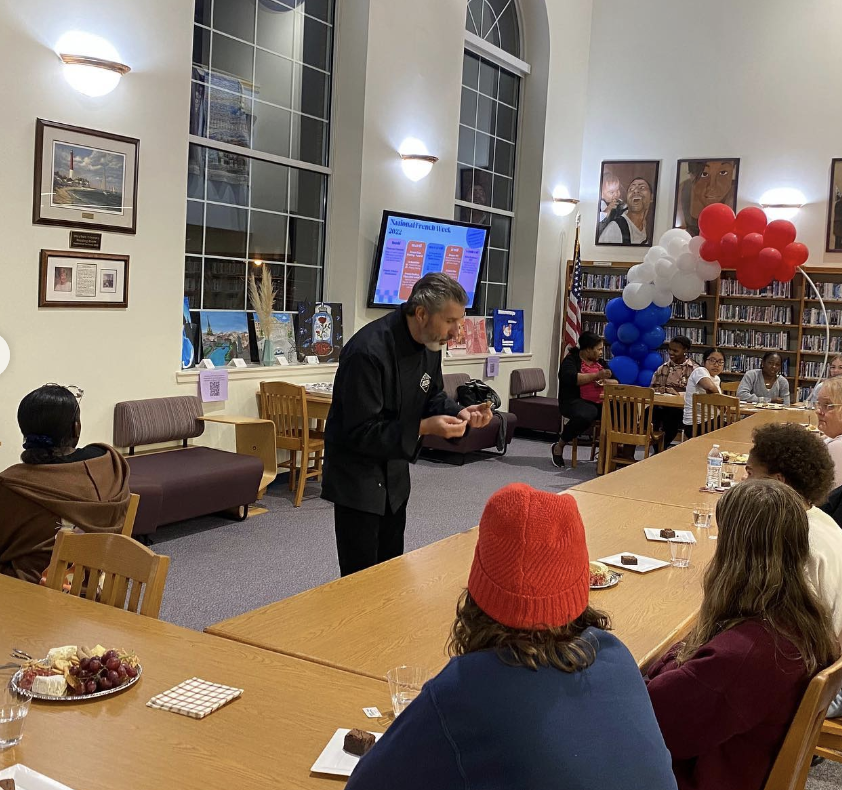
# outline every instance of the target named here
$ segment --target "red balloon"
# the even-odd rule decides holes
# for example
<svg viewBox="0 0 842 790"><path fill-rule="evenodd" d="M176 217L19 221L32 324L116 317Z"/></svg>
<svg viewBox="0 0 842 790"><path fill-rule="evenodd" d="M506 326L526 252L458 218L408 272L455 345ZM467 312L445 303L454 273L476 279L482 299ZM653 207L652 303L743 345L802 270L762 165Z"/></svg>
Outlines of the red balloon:
<svg viewBox="0 0 842 790"><path fill-rule="evenodd" d="M792 266L783 259L776 266L774 272L774 279L783 282L788 282L793 279L796 273L796 268Z"/></svg>
<svg viewBox="0 0 842 790"><path fill-rule="evenodd" d="M771 247L764 247L758 255L758 264L762 270L773 277L778 267L782 262L782 255L780 251Z"/></svg>
<svg viewBox="0 0 842 790"><path fill-rule="evenodd" d="M764 247L764 240L761 232L750 232L741 239L739 251L741 256L749 258L757 256Z"/></svg>
<svg viewBox="0 0 842 790"><path fill-rule="evenodd" d="M793 242L784 247L782 251L783 260L794 269L806 262L809 256L808 248L804 244L797 242Z"/></svg>
<svg viewBox="0 0 842 790"><path fill-rule="evenodd" d="M787 246L795 241L796 235L796 228L789 220L774 220L768 224L764 232L764 239L766 247L771 247L781 251Z"/></svg>
<svg viewBox="0 0 842 790"><path fill-rule="evenodd" d="M744 236L755 233L762 234L767 225L767 218L765 212L761 209L757 207L746 207L739 211L736 216L734 229L738 236Z"/></svg>
<svg viewBox="0 0 842 790"><path fill-rule="evenodd" d="M752 290L756 290L768 286L771 282L773 278L772 274L763 270L759 263L759 257L742 259L737 263L736 270L736 276L738 281L745 287Z"/></svg>
<svg viewBox="0 0 842 790"><path fill-rule="evenodd" d="M704 260L710 262L718 261L720 253L720 243L717 241L705 240L702 245L699 252L700 257Z"/></svg>
<svg viewBox="0 0 842 790"><path fill-rule="evenodd" d="M718 241L724 235L732 231L735 219L734 211L728 205L717 203L705 207L699 214L698 222L701 235L707 240Z"/></svg>
<svg viewBox="0 0 842 790"><path fill-rule="evenodd" d="M737 261L740 256L740 252L739 241L735 233L727 233L720 239L720 254L719 261L722 263L732 263Z"/></svg>

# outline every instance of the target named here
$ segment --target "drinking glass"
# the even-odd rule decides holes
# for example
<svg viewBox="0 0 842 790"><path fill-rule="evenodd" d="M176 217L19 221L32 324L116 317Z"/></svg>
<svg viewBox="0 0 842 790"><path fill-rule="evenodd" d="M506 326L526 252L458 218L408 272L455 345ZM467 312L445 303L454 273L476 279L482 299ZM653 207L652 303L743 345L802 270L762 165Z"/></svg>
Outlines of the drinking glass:
<svg viewBox="0 0 842 790"><path fill-rule="evenodd" d="M0 688L0 750L13 747L19 743L22 737L25 718L29 709L31 698L14 690L10 687Z"/></svg>
<svg viewBox="0 0 842 790"><path fill-rule="evenodd" d="M671 557L671 562L673 566L683 568L689 567L690 563L690 559L694 543L685 539L675 538L669 540Z"/></svg>
<svg viewBox="0 0 842 790"><path fill-rule="evenodd" d="M699 528L707 528L711 526L712 518L712 505L705 503L696 503L693 507L693 526Z"/></svg>
<svg viewBox="0 0 842 790"><path fill-rule="evenodd" d="M387 671L387 676L394 713L396 717L402 712L421 691L423 684L428 680L430 673L426 668L421 667L404 665Z"/></svg>

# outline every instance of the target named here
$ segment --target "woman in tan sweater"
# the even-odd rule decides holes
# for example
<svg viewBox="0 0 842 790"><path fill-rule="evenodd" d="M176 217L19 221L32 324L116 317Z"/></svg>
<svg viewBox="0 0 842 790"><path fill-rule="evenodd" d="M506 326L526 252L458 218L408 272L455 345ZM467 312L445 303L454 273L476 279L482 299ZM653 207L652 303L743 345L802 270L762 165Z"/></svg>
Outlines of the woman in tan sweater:
<svg viewBox="0 0 842 790"><path fill-rule="evenodd" d="M81 429L78 396L62 385L48 384L28 394L18 408L18 422L24 438L22 461L0 473L0 573L37 583L49 564L56 533L61 527L76 528L85 532L119 532L124 520L130 496L128 483L129 469L123 457L107 444L92 444L77 450Z"/></svg>

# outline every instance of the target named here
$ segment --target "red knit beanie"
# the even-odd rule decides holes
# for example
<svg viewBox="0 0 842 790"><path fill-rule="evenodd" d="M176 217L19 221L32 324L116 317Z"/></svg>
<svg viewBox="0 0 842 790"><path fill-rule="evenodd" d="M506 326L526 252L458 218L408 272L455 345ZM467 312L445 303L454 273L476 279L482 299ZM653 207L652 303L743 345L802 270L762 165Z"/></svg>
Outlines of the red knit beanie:
<svg viewBox="0 0 842 790"><path fill-rule="evenodd" d="M493 495L486 504L479 526L479 535L468 583L468 591L481 609L495 620L511 628L538 629L563 626L577 618L588 606L589 586L589 562L583 523L575 499L569 495L557 495L536 490L525 484L517 483L505 487Z"/></svg>

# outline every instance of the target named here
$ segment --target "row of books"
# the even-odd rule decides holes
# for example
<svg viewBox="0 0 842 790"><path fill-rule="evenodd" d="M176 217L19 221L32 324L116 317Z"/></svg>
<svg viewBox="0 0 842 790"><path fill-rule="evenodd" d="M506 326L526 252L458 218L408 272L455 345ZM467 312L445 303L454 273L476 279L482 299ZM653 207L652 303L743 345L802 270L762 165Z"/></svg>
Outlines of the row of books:
<svg viewBox="0 0 842 790"><path fill-rule="evenodd" d="M584 273L582 279L582 285L584 289L615 290L622 290L626 284L626 278L625 274L620 274Z"/></svg>
<svg viewBox="0 0 842 790"><path fill-rule="evenodd" d="M802 320L803 325L808 326L824 326L824 316L821 308L805 308ZM827 310L828 321L830 326L838 326L842 325L842 310L838 309Z"/></svg>
<svg viewBox="0 0 842 790"><path fill-rule="evenodd" d="M770 305L764 306L740 304L719 304L719 320L753 323L792 324L792 306Z"/></svg>
<svg viewBox="0 0 842 790"><path fill-rule="evenodd" d="M826 343L826 339L825 335L817 335L803 334L801 340L801 346L803 351L824 351ZM838 335L831 336L828 350L832 352L842 352L842 338Z"/></svg>
<svg viewBox="0 0 842 790"><path fill-rule="evenodd" d="M775 332L767 332L750 329L740 330L718 329L718 345L742 348L778 348L786 351L789 347L789 332L785 331Z"/></svg>
<svg viewBox="0 0 842 790"><path fill-rule="evenodd" d="M797 389L795 398L796 402L801 402L806 401L810 397L812 393L813 387L809 386L802 386Z"/></svg>
<svg viewBox="0 0 842 790"><path fill-rule="evenodd" d="M828 299L838 300L842 299L842 282L838 283L828 282L817 282L815 284L817 289L823 298Z"/></svg>
<svg viewBox="0 0 842 790"><path fill-rule="evenodd" d="M731 372L745 373L747 371L761 368L762 362L762 355L746 354L729 354L725 356L725 370ZM781 371L784 376L789 376L789 364L790 360L787 358L782 358L782 369Z"/></svg>
<svg viewBox="0 0 842 790"><path fill-rule="evenodd" d="M676 300L672 306L672 317L678 319L693 319L702 320L707 318L706 302L687 302Z"/></svg>
<svg viewBox="0 0 842 790"><path fill-rule="evenodd" d="M703 327L688 327L684 326L678 327L669 325L664 327L667 343L675 337L680 335L689 338L695 344L699 344L704 345L707 341L707 330Z"/></svg>
<svg viewBox="0 0 842 790"><path fill-rule="evenodd" d="M825 374L823 361L801 361L799 368L799 375L812 378L819 378Z"/></svg>
<svg viewBox="0 0 842 790"><path fill-rule="evenodd" d="M605 307L610 297L583 297L580 301L580 310L584 312L604 313Z"/></svg>
<svg viewBox="0 0 842 790"><path fill-rule="evenodd" d="M749 290L739 283L736 279L723 277L720 281L720 295L729 296L770 296L780 298L791 298L792 294L791 282L783 283L775 281L768 287L759 290Z"/></svg>

